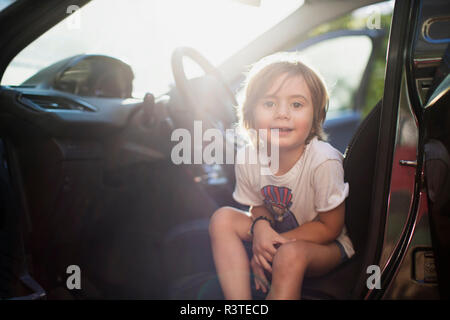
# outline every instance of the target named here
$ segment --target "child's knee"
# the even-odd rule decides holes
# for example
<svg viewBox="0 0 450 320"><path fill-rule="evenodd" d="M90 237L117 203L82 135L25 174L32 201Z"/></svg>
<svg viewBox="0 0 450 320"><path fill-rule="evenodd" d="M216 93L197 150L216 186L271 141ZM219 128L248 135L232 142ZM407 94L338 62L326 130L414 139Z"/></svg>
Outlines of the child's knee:
<svg viewBox="0 0 450 320"><path fill-rule="evenodd" d="M215 211L210 220L209 227L209 232L212 236L213 235L218 232L221 233L232 228L232 221L233 223L231 212L232 208L228 207L222 207Z"/></svg>
<svg viewBox="0 0 450 320"><path fill-rule="evenodd" d="M281 245L278 249L274 257L273 264L273 268L280 270L292 270L292 268L297 268L304 269L307 265L307 252L308 248L306 243L302 241L296 241Z"/></svg>

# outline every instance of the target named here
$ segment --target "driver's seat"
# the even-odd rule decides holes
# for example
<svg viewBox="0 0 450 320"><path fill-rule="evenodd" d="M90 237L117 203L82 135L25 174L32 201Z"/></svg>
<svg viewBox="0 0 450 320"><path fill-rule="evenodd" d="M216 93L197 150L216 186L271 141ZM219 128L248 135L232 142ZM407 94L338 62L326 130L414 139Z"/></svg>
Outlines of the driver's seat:
<svg viewBox="0 0 450 320"><path fill-rule="evenodd" d="M305 278L303 286L302 295L303 299L362 299L366 288L366 265L371 259L366 248L376 245L376 239L368 239L373 187L373 181L378 144L378 140L382 102L380 101L362 122L346 150L344 162L345 180L350 186L349 196L346 200L346 226L356 252L354 256L340 266L324 276L315 278ZM181 227L175 232L171 233L170 240L164 244L166 270L171 270L169 278L174 286L169 286L169 298L176 299L223 299L217 279L214 272L211 249L209 242L208 221L204 220L193 221L187 226ZM190 272L182 267L184 260L189 267L196 266Z"/></svg>

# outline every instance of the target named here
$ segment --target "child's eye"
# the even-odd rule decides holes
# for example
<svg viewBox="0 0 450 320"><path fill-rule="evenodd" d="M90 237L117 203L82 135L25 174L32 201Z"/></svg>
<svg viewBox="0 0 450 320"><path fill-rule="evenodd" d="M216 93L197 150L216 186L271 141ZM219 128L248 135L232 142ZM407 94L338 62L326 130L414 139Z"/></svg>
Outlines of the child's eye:
<svg viewBox="0 0 450 320"><path fill-rule="evenodd" d="M300 108L302 105L302 103L298 102L293 102L292 105L294 108Z"/></svg>
<svg viewBox="0 0 450 320"><path fill-rule="evenodd" d="M270 108L275 106L275 103L272 101L266 101L262 104L266 107L269 107Z"/></svg>

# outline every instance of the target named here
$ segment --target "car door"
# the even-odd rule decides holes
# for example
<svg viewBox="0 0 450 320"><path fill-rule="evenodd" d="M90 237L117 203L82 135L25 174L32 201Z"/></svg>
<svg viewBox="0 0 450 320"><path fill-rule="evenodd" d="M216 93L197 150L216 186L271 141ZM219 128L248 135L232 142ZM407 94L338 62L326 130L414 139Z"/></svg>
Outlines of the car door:
<svg viewBox="0 0 450 320"><path fill-rule="evenodd" d="M436 75L443 74L442 67L445 63L445 51L448 41L445 23L450 11L447 2L436 1L397 1L394 10L387 63L379 138L379 152L377 158L377 168L374 179L375 183L373 210L385 213L377 221L373 221L371 232L378 234L378 239L370 248L374 254L373 264L382 269L379 285L370 287L365 298L370 299L432 299L448 297L448 191L448 182L446 177L448 168L448 100L443 93L432 107L428 96L433 95L432 84L442 82ZM439 23L430 28L437 20Z"/></svg>
<svg viewBox="0 0 450 320"><path fill-rule="evenodd" d="M39 283L30 275L30 251L29 244L26 239L32 227L28 214L28 210L24 200L23 185L21 185L18 158L11 145L11 128L21 128L21 124L15 121L13 116L6 111L4 100L4 88L0 87L1 106L0 119L0 159L1 163L0 176L1 193L0 200L0 235L1 239L0 254L1 258L0 275L0 298L27 299L32 300L46 298L46 292ZM0 72L2 75L11 58L29 41L51 26L51 21L64 18L64 7L68 6L68 1L49 1L44 4L21 1L3 1L0 5L0 28L2 32L0 39L1 52L0 57ZM21 30L26 30L31 21L36 21L33 32L21 34ZM81 5L87 2L74 1ZM54 12L48 8L55 8ZM43 19L35 19L39 16Z"/></svg>

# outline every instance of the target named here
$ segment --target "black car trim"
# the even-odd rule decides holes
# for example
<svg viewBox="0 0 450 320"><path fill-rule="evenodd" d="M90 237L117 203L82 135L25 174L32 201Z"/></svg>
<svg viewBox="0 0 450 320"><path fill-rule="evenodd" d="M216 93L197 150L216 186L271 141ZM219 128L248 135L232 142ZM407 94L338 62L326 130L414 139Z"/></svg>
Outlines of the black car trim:
<svg viewBox="0 0 450 320"><path fill-rule="evenodd" d="M405 226L394 250L391 255L389 260L381 274L381 289L377 290L369 290L366 299L381 299L391 286L392 282L399 270L400 265L404 259L413 235L417 219L417 214L420 197L421 180L423 164L423 145L422 122L419 122L419 140L418 145L419 153L417 157L417 164L412 202ZM411 87L409 79L412 62L411 56L417 21L416 20L419 10L418 2L409 2L405 1L401 3L407 8L402 9L403 15L403 22L404 30L403 41L399 42L399 50L396 52L398 61L393 62L395 69L393 77L397 77L397 81L393 83L399 88L392 89L394 97L400 97L400 85L403 74L403 67L406 65L405 71L407 75L406 89L409 98L411 99ZM419 99L412 99L411 104L417 104ZM388 164L392 164L393 156L392 152L390 154L391 158ZM406 50L406 56L402 55ZM393 151L394 144L392 144L392 151ZM390 188L390 184L385 188ZM415 119L421 119L421 116ZM413 97L418 98L414 94ZM396 112L399 109L395 108ZM418 114L414 111L413 114ZM409 21L413 22L411 25ZM389 84L391 82L385 81Z"/></svg>
<svg viewBox="0 0 450 320"><path fill-rule="evenodd" d="M379 263L381 255L384 237L392 171L393 153L395 145L395 138L397 129L398 109L404 59L404 55L411 15L411 1L396 1L391 26L389 42L382 110L381 112L380 131L378 142L378 148L379 152L377 157L374 183L373 204L370 224L373 226L370 230L369 239L376 239L376 245L368 246L368 250L372 251L366 256L373 257L372 261L365 261L366 265L375 265ZM368 289L364 299L377 299L381 298L380 293L386 288L388 279L384 273L381 275L381 289Z"/></svg>

